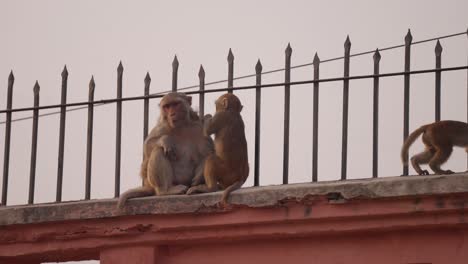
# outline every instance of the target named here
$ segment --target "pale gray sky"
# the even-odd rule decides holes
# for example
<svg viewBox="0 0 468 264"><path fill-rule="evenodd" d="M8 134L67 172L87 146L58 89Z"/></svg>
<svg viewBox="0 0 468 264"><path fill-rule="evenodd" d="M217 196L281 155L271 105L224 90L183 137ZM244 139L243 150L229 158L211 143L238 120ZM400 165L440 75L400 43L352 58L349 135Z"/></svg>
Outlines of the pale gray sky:
<svg viewBox="0 0 468 264"><path fill-rule="evenodd" d="M284 49L291 42L293 65L311 62L316 51L322 60L342 56L344 39L349 35L352 43L351 54L401 44L410 27L414 41L466 31L468 24L468 0L434 1L381 1L369 0L347 1L150 1L18 1L2 0L0 4L0 31L4 39L0 42L0 108L5 109L7 80L10 69L15 73L14 107L27 107L33 104L32 88L37 79L41 87L41 105L60 103L60 74L65 63L69 71L68 102L87 101L89 80L93 74L96 82L95 99L114 98L116 93L116 69L120 59L124 67L124 96L137 96L143 94L143 78L148 70L152 78L151 93L170 90L173 56L177 54L179 61L179 87L197 84L200 63L205 67L207 82L227 79L227 52L231 47L235 57L235 76L252 74L259 58L265 71L284 67ZM366 178L371 176L372 126L372 80L350 82L348 178ZM380 140L379 175L393 176L402 174L399 153L402 139L403 77L381 79ZM319 180L334 180L340 177L341 148L342 82L321 84L320 97L319 161ZM291 88L291 103L290 183L311 181L312 117L312 85L302 85ZM280 184L282 177L283 121L283 88L264 89L262 100L261 185ZM114 196L115 104L95 108L92 198L106 198ZM67 113L63 200L78 200L84 197L86 125L87 110ZM51 202L55 200L58 142L58 115L40 118L35 202ZM122 191L140 184L138 170L141 157L142 133L142 102L132 102L123 104ZM8 203L22 204L27 203L31 139L31 120L13 123ZM442 74L442 119L466 120L466 70ZM434 74L411 77L411 130L434 119ZM467 35L443 40L443 67L467 65ZM244 116L249 147L251 174L245 186L253 185L254 115L254 91L237 92L244 104ZM412 69L434 68L434 42L412 46ZM381 53L381 73L403 71L403 53L401 49ZM351 59L351 75L372 73L372 54ZM343 61L321 64L321 77L340 77L343 73ZM467 156L458 148L446 166L456 171L465 171ZM312 79L313 66L292 71L292 81ZM264 83L282 82L283 72L262 77ZM157 117L157 100L151 100L150 126L154 125ZM213 101L219 94L207 95L205 113L214 112ZM0 125L0 165L3 169L4 125ZM251 78L234 83L240 85L254 84L255 80ZM421 145L418 141L409 153L419 151ZM194 96L194 107L198 108L198 97ZM14 118L30 115L14 113ZM210 88L227 86L222 84Z"/></svg>

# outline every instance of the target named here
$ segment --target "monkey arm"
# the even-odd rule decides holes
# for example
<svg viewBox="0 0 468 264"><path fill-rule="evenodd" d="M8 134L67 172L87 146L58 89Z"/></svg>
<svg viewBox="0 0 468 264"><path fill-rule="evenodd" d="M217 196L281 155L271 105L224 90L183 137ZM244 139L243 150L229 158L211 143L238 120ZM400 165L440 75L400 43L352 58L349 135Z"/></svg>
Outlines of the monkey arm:
<svg viewBox="0 0 468 264"><path fill-rule="evenodd" d="M217 133L225 124L224 124L226 119L224 116L226 115L225 112L218 112L210 119L208 119L205 125L205 134L209 136L209 135Z"/></svg>

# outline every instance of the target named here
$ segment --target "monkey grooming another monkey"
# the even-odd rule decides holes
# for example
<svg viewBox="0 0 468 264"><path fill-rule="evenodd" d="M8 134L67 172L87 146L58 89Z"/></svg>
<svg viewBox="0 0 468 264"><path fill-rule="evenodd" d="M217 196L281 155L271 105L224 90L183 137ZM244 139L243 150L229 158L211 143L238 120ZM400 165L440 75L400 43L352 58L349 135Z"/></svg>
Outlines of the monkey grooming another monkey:
<svg viewBox="0 0 468 264"><path fill-rule="evenodd" d="M204 126L206 135L216 134L214 142L216 152L211 154L206 158L204 172L205 184L198 185L201 179L195 178L193 186L187 191L187 195L199 192L212 192L216 191L220 188L224 190L222 198L222 204L226 205L229 194L233 191L240 188L247 179L249 172L247 145L244 129L244 123L240 113L243 107L239 99L234 94L226 93L218 98L215 103L216 107L216 112L214 116L206 115Z"/></svg>
<svg viewBox="0 0 468 264"><path fill-rule="evenodd" d="M155 195L163 195L184 194L191 184L195 176L199 174L198 178L202 178L205 159L209 154L214 152L213 140L208 136L204 136L203 127L196 112L191 108L191 97L181 93L174 92L166 95L161 99L160 105L160 117L157 124L151 131L144 142L143 159L140 173L143 180L143 186L128 190L119 197L118 208L123 208L126 201L131 198Z"/></svg>
<svg viewBox="0 0 468 264"><path fill-rule="evenodd" d="M403 164L407 165L408 150L414 141L422 134L422 140L425 146L425 150L422 152L411 157L411 163L413 167L419 175L427 175L429 174L427 170L422 170L419 165L429 163L429 167L437 174L452 174L453 172L449 170L443 170L439 167L448 160L452 152L453 146L463 147L468 153L468 124L463 122L457 121L446 120L436 122L422 126L410 134L402 146L401 155Z"/></svg>

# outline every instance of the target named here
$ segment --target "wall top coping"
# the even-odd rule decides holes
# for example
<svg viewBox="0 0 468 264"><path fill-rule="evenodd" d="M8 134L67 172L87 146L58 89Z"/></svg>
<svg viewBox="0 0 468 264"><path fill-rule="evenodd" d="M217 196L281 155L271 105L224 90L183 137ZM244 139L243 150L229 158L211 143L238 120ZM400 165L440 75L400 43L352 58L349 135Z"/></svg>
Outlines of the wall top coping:
<svg viewBox="0 0 468 264"><path fill-rule="evenodd" d="M248 207L252 208L273 207L280 205L283 201L301 201L314 196L326 196L329 200L337 202L356 199L384 199L411 196L444 195L462 193L468 193L468 172L450 175L411 176L401 177L387 177L371 179L363 179L340 181L332 181L312 183L301 183L293 184L243 188L232 193L230 197L231 206L227 208L221 208L218 203L221 198L221 192L193 195L181 195L137 198L128 201L124 210L120 211L116 208L117 199L101 199L29 205L0 207L0 226L39 223L70 220L95 219L131 215L213 213L230 210L236 207Z"/></svg>

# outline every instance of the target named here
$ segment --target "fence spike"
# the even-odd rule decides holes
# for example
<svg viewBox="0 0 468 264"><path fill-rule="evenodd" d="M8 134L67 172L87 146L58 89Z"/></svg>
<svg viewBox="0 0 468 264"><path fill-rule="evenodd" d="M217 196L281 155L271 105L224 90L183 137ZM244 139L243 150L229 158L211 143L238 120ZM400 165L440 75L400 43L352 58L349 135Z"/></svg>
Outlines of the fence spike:
<svg viewBox="0 0 468 264"><path fill-rule="evenodd" d="M285 51L286 55L286 56L290 57L292 53L292 49L290 44L289 41L286 49Z"/></svg>
<svg viewBox="0 0 468 264"><path fill-rule="evenodd" d="M228 56L227 59L229 63L232 63L234 60L234 56L232 52L231 48L229 48Z"/></svg>
<svg viewBox="0 0 468 264"><path fill-rule="evenodd" d="M9 83L14 82L15 78L12 69L11 72L10 72L8 80L9 80Z"/></svg>
<svg viewBox="0 0 468 264"><path fill-rule="evenodd" d="M67 78L68 76L68 71L66 65L65 65L61 75L63 79L64 78Z"/></svg>
<svg viewBox="0 0 468 264"><path fill-rule="evenodd" d="M320 62L320 61L317 51L314 56L313 63L314 66L318 65Z"/></svg>
<svg viewBox="0 0 468 264"><path fill-rule="evenodd" d="M443 49L441 45L439 40L438 39L436 45L435 50L436 56L440 56L442 52Z"/></svg>
<svg viewBox="0 0 468 264"><path fill-rule="evenodd" d="M34 94L35 94L39 93L40 89L40 87L37 80L36 80L35 84L33 88L33 90Z"/></svg>
<svg viewBox="0 0 468 264"><path fill-rule="evenodd" d="M198 74L199 78L203 78L201 79L205 78L205 72L202 64L200 64L199 72Z"/></svg>
<svg viewBox="0 0 468 264"><path fill-rule="evenodd" d="M179 65L179 61L178 60L177 55L175 55L173 60L172 65L174 69L177 69Z"/></svg>
<svg viewBox="0 0 468 264"><path fill-rule="evenodd" d="M123 68L122 61L120 61L117 69L119 74L123 73Z"/></svg>
<svg viewBox="0 0 468 264"><path fill-rule="evenodd" d="M413 37L412 36L410 29L408 29L407 35L405 37L405 43L407 44L411 44L412 42Z"/></svg>
<svg viewBox="0 0 468 264"><path fill-rule="evenodd" d="M255 69L257 74L262 72L262 65L260 60L259 58L255 67Z"/></svg>
<svg viewBox="0 0 468 264"><path fill-rule="evenodd" d="M348 34L344 44L345 49L349 51L351 46L351 42L349 36Z"/></svg>
<svg viewBox="0 0 468 264"><path fill-rule="evenodd" d="M373 56L373 58L375 62L379 62L381 58L381 56L378 48L377 48Z"/></svg>
<svg viewBox="0 0 468 264"><path fill-rule="evenodd" d="M147 84L151 82L151 78L149 72L147 72L147 73L144 80L145 84Z"/></svg>
<svg viewBox="0 0 468 264"><path fill-rule="evenodd" d="M89 91L90 93L94 92L95 86L94 76L92 74L92 77L89 84Z"/></svg>

